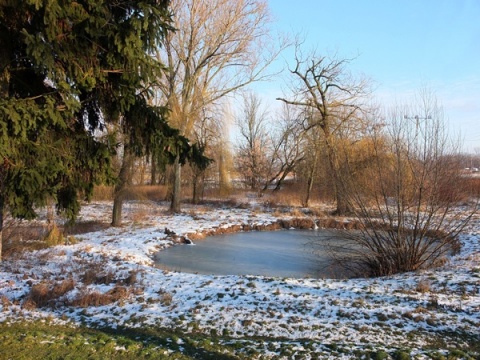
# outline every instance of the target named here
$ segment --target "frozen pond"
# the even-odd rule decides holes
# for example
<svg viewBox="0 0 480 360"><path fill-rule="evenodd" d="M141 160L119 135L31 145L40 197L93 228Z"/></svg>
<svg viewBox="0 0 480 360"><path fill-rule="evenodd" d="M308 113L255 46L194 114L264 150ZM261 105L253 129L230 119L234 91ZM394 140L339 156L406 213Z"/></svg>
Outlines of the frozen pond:
<svg viewBox="0 0 480 360"><path fill-rule="evenodd" d="M321 278L339 278L344 277L340 269L334 267L326 254L313 254L312 242L336 238L341 241L338 232L331 230L282 230L278 231L248 232L212 236L205 239L196 241L195 245L177 245L159 252L155 259L157 265L168 270L192 273L223 275L256 275L272 277L291 277L302 278L306 277Z"/></svg>

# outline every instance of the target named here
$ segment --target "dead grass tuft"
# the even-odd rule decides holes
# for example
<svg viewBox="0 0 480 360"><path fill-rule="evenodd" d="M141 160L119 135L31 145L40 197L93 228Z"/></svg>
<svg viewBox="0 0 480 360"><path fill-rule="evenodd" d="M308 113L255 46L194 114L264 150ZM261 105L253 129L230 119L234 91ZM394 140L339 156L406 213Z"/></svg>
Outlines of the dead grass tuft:
<svg viewBox="0 0 480 360"><path fill-rule="evenodd" d="M46 230L46 226L27 223L20 220L8 219L5 222L2 233L3 239L3 243L2 256L5 258L9 258L30 250L37 250L45 248L45 244L41 239L45 236Z"/></svg>
<svg viewBox="0 0 480 360"><path fill-rule="evenodd" d="M201 215L206 214L212 211L212 208L207 206L198 205L193 208L189 209L188 208L187 214L191 216L192 218L196 218Z"/></svg>
<svg viewBox="0 0 480 360"><path fill-rule="evenodd" d="M416 291L421 293L423 294L431 291L431 283L425 280L420 280L417 284L415 288Z"/></svg>
<svg viewBox="0 0 480 360"><path fill-rule="evenodd" d="M305 214L301 209L295 208L290 211L290 216L294 217L299 218L305 217Z"/></svg>
<svg viewBox="0 0 480 360"><path fill-rule="evenodd" d="M160 297L160 303L166 306L170 306L171 305L173 301L173 297L172 294L162 290L159 291Z"/></svg>
<svg viewBox="0 0 480 360"><path fill-rule="evenodd" d="M68 225L69 226L65 228L65 233L70 234L81 234L103 230L111 226L109 225L111 224L100 221L83 221L85 222L80 222Z"/></svg>
<svg viewBox="0 0 480 360"><path fill-rule="evenodd" d="M125 200L142 200L161 201L165 200L167 192L166 186L162 185L135 185L129 187L125 192ZM114 188L115 187L111 186L100 185L95 187L92 199L95 201L108 201L113 200L114 196Z"/></svg>
<svg viewBox="0 0 480 360"><path fill-rule="evenodd" d="M115 286L114 288L105 293L100 292L95 290L94 291L90 290L83 289L80 293L69 305L84 308L92 306L102 306L110 304L118 301L122 301L129 297L131 292L128 288L121 286Z"/></svg>
<svg viewBox="0 0 480 360"><path fill-rule="evenodd" d="M295 189L286 188L284 189L265 193L266 199L266 205L273 207L284 206L293 206L298 207L302 206L302 194Z"/></svg>
<svg viewBox="0 0 480 360"><path fill-rule="evenodd" d="M131 213L130 218L133 223L137 223L137 224L146 222L149 215L146 209L142 208L141 209L137 209Z"/></svg>
<svg viewBox="0 0 480 360"><path fill-rule="evenodd" d="M35 305L35 307L43 307L47 305L50 300L52 300L52 294L50 290L50 284L46 283L47 282L43 282L32 286L28 298L26 299L31 301L31 305Z"/></svg>
<svg viewBox="0 0 480 360"><path fill-rule="evenodd" d="M123 282L125 285L132 286L136 284L138 280L138 278L137 276L139 272L139 270L132 270L126 278L125 278Z"/></svg>
<svg viewBox="0 0 480 360"><path fill-rule="evenodd" d="M95 263L92 267L86 270L80 277L84 285L99 284L110 284L115 282L115 276L114 272L110 270L108 271L104 271L100 263Z"/></svg>
<svg viewBox="0 0 480 360"><path fill-rule="evenodd" d="M29 309L39 308L49 306L53 306L59 298L75 288L75 282L72 278L57 282L42 282L38 284L33 285L23 305L24 308L28 310Z"/></svg>
<svg viewBox="0 0 480 360"><path fill-rule="evenodd" d="M97 201L109 201L113 200L114 191L114 187L113 186L99 185L95 187L93 193L92 200Z"/></svg>
<svg viewBox="0 0 480 360"><path fill-rule="evenodd" d="M325 217L327 214L327 212L323 209L316 207L312 207L311 209L310 207L311 213L314 217Z"/></svg>
<svg viewBox="0 0 480 360"><path fill-rule="evenodd" d="M2 307L2 308L4 311L9 308L12 303L11 302L5 295L1 295L0 298L0 304Z"/></svg>

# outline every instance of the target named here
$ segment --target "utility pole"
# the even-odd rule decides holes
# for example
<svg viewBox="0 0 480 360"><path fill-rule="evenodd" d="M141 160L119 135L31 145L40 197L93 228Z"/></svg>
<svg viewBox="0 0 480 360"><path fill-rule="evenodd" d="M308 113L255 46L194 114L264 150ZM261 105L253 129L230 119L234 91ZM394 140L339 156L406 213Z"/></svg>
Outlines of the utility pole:
<svg viewBox="0 0 480 360"><path fill-rule="evenodd" d="M410 117L406 115L404 115L404 119L409 120L415 120L416 122L416 128L418 133L419 123L419 121L422 120L430 120L431 118L431 116L429 115L425 117L420 117L417 115L413 116L415 117Z"/></svg>

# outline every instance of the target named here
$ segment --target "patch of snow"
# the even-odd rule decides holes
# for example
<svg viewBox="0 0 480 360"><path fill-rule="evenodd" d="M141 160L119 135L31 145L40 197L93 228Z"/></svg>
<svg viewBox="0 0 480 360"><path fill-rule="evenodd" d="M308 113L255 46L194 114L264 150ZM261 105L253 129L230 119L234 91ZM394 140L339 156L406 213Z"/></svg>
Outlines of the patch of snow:
<svg viewBox="0 0 480 360"><path fill-rule="evenodd" d="M207 334L214 330L219 334L225 333L238 338L258 336L289 339L298 351L304 349L297 339L310 339L319 344L346 344L353 347L358 346L391 344L411 349L413 355L428 345L433 336L451 332L479 336L480 320L480 216L475 217L461 236L462 250L439 269L372 279L352 279L344 280L318 279L270 278L258 276L222 276L187 274L163 270L154 266L153 255L164 248L172 245L164 230L168 228L180 236L216 228L224 228L239 224L270 224L278 219L267 211L243 209L198 209L190 205L183 215L168 215L166 204L131 202L125 208L124 227L110 228L77 236L80 241L76 244L29 252L18 258L3 260L0 269L0 321L53 318L60 322L86 323L95 326L125 326L134 328L143 326L174 327L191 332L193 326ZM32 309L22 306L34 285L44 282L54 284L67 279L74 279L76 288L65 295L66 304L79 295L81 291L95 291L105 294L119 284L132 290L125 299L106 305L81 308L67 305ZM111 204L100 202L83 206L79 221L109 221ZM111 274L117 283L83 283L89 269ZM146 213L141 222L130 220L131 215L140 210ZM423 292L418 290L419 283L429 283ZM136 278L132 285L126 279L134 274Z"/></svg>

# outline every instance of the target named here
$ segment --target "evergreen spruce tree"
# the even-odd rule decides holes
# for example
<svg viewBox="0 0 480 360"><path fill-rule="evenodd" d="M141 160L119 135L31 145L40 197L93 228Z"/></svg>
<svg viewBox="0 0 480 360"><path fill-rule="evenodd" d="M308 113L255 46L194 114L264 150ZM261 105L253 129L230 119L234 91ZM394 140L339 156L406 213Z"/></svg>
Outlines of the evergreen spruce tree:
<svg viewBox="0 0 480 360"><path fill-rule="evenodd" d="M54 199L58 210L72 220L79 213L79 195L88 199L92 192L94 184L112 178L111 158L115 150L114 141L105 141L99 136L109 123L121 122L122 130L128 138L128 148L138 155L154 149L163 149L166 156L169 143L180 143L182 149L189 146L186 139L178 136L178 132L168 126L165 120L165 109L148 105L149 90L164 68L150 55L161 44L166 32L170 31L169 0L118 1L114 0L3 0L0 5L0 105L0 234L3 227L3 214L7 209L13 217L30 219L36 216L35 208L46 205L48 199Z"/></svg>

